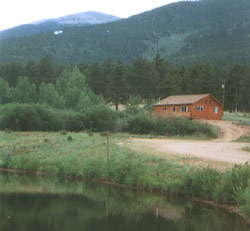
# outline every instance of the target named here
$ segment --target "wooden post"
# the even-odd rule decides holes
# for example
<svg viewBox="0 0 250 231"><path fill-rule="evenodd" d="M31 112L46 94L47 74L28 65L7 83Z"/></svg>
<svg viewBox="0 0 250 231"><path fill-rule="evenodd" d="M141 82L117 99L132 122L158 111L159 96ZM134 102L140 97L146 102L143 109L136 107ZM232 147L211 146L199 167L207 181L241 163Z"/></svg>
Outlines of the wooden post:
<svg viewBox="0 0 250 231"><path fill-rule="evenodd" d="M236 93L235 106L235 116L237 116L238 112L238 89L236 86Z"/></svg>
<svg viewBox="0 0 250 231"><path fill-rule="evenodd" d="M222 105L223 103L223 107L224 109L225 96L225 89L226 79L224 77L224 84L222 85L223 91L223 100Z"/></svg>
<svg viewBox="0 0 250 231"><path fill-rule="evenodd" d="M109 214L108 206L108 203L106 201L105 203L105 214L107 218Z"/></svg>
<svg viewBox="0 0 250 231"><path fill-rule="evenodd" d="M109 161L109 130L107 133L107 161Z"/></svg>

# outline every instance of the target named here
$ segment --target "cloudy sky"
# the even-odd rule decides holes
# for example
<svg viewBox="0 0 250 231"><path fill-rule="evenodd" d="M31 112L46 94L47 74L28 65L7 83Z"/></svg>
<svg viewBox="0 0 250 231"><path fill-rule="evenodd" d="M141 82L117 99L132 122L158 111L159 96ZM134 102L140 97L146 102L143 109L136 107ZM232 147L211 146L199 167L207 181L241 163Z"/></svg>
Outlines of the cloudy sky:
<svg viewBox="0 0 250 231"><path fill-rule="evenodd" d="M71 14L88 11L97 11L117 16L123 18L156 8L157 7L168 4L174 2L181 1L179 0L1 0L0 9L0 30L6 29L14 26L32 22L47 18L55 18Z"/></svg>

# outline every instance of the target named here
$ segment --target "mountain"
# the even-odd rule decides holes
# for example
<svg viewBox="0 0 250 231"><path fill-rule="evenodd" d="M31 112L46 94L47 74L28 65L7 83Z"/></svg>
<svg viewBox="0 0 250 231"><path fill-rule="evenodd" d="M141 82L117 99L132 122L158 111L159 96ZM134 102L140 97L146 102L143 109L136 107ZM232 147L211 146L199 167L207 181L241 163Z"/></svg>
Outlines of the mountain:
<svg viewBox="0 0 250 231"><path fill-rule="evenodd" d="M23 38L13 38L6 40L2 40L0 44L0 63L14 61L18 62L37 61L49 53L55 62L59 64L70 65L85 62L89 63L102 62L106 59L110 58L115 61L119 60L125 63L130 63L136 58L140 56L151 59L158 53L172 62L179 64L189 64L199 61L207 61L215 63L219 65L229 65L235 63L249 63L250 59L250 0L204 0L200 1L187 1L174 3L128 18L108 23L88 26L69 26L64 28L62 34L55 35L52 30Z"/></svg>
<svg viewBox="0 0 250 231"><path fill-rule="evenodd" d="M48 20L60 24L80 25L97 24L100 24L115 21L120 19L118 17L102 13L98 12L90 11L89 12L79 13L61 17L60 18L52 19Z"/></svg>
<svg viewBox="0 0 250 231"><path fill-rule="evenodd" d="M48 31L58 31L62 30L66 27L69 27L82 26L100 24L115 21L120 19L118 17L98 12L90 11L87 12L79 13L65 16L53 19L43 19L30 24L21 25L16 27L11 28L6 30L0 31L0 40L3 39L18 37L22 37L29 36L36 34L37 34Z"/></svg>

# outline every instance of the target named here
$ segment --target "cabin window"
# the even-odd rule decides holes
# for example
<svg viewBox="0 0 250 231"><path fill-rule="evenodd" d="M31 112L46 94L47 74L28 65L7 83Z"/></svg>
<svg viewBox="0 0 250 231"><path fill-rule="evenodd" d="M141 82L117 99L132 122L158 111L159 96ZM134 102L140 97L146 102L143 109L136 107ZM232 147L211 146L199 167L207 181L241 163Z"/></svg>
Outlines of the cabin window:
<svg viewBox="0 0 250 231"><path fill-rule="evenodd" d="M212 100L210 100L210 105L212 102Z"/></svg>
<svg viewBox="0 0 250 231"><path fill-rule="evenodd" d="M204 107L202 106L197 106L197 111L204 111Z"/></svg>
<svg viewBox="0 0 250 231"><path fill-rule="evenodd" d="M166 113L167 108L165 105L163 108L164 113L165 111Z"/></svg>
<svg viewBox="0 0 250 231"><path fill-rule="evenodd" d="M172 112L176 112L177 111L177 107L175 106L172 107Z"/></svg>
<svg viewBox="0 0 250 231"><path fill-rule="evenodd" d="M188 107L186 106L181 106L181 110L179 111L184 112L188 112Z"/></svg>
<svg viewBox="0 0 250 231"><path fill-rule="evenodd" d="M217 114L218 114L218 107L214 107L214 113Z"/></svg>
<svg viewBox="0 0 250 231"><path fill-rule="evenodd" d="M208 101L209 100L205 99L205 103L208 103Z"/></svg>

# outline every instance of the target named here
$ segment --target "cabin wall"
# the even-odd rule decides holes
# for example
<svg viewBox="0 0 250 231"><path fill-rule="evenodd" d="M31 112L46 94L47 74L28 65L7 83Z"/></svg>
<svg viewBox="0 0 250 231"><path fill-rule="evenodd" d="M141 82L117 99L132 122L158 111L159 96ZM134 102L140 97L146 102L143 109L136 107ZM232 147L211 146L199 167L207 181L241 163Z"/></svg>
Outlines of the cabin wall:
<svg viewBox="0 0 250 231"><path fill-rule="evenodd" d="M215 101L213 97L209 96L208 96L197 102L192 105L192 119L196 119L196 118L200 119L215 120L220 120L222 119L223 109L221 105L216 101ZM203 111L199 111L198 109L199 107L203 107L204 110ZM217 107L217 110L215 110L215 107Z"/></svg>
<svg viewBox="0 0 250 231"><path fill-rule="evenodd" d="M174 105L164 106L160 105L158 106L154 106L154 113L158 115L166 116L175 115L182 116L186 118L191 118L191 112L190 110L192 105ZM188 109L189 110L185 112L181 112L181 108L182 106L186 106ZM175 111L174 109L175 107Z"/></svg>
<svg viewBox="0 0 250 231"><path fill-rule="evenodd" d="M158 115L166 116L171 115L177 115L192 119L198 119L217 120L221 120L222 118L223 112L223 108L213 97L209 96L208 96L193 104L184 105L166 105L168 106L158 105L154 106L154 113ZM181 112L181 108L183 106L187 106L189 111L185 112ZM173 108L177 109L174 112ZM216 106L217 110L214 110Z"/></svg>

